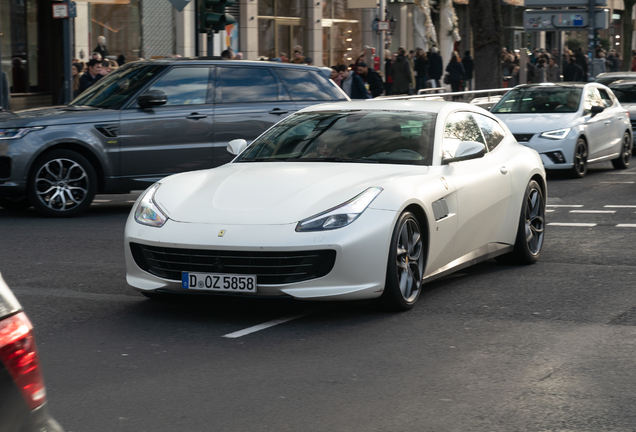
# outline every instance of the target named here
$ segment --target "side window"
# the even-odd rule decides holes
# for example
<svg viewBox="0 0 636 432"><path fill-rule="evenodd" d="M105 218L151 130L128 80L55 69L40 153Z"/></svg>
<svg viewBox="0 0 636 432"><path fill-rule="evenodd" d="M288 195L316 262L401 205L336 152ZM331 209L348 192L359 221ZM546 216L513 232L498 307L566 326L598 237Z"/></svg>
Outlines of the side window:
<svg viewBox="0 0 636 432"><path fill-rule="evenodd" d="M603 104L603 106L607 108L608 107L612 106L614 103L613 99L605 89L600 89L599 87L598 91L601 97Z"/></svg>
<svg viewBox="0 0 636 432"><path fill-rule="evenodd" d="M478 114L473 114L473 115L479 126L482 132L485 139L488 151L491 151L495 149L503 139L505 135L504 129L494 120L488 117Z"/></svg>
<svg viewBox="0 0 636 432"><path fill-rule="evenodd" d="M584 108L585 112L590 112L592 107L595 106L606 107L603 103L600 95L597 89L593 87L589 87L585 93Z"/></svg>
<svg viewBox="0 0 636 432"><path fill-rule="evenodd" d="M179 67L171 70L151 87L150 90L162 90L167 96L167 105L198 105L206 103L209 84L209 68L203 67L193 67L189 68Z"/></svg>
<svg viewBox="0 0 636 432"><path fill-rule="evenodd" d="M280 68L275 68L276 72L278 76L289 93L293 101L333 100L314 79L309 70Z"/></svg>
<svg viewBox="0 0 636 432"><path fill-rule="evenodd" d="M218 67L218 81L216 102L227 103L256 102L269 102L278 101L278 84L268 68L264 67Z"/></svg>
<svg viewBox="0 0 636 432"><path fill-rule="evenodd" d="M338 85L336 84L327 77L319 72L315 71L310 71L310 73L318 83L320 83L324 89L331 97L334 100L346 101L347 99L345 95Z"/></svg>
<svg viewBox="0 0 636 432"><path fill-rule="evenodd" d="M481 131L475 119L471 113L465 112L457 112L452 114L447 118L445 126L443 144L442 143L443 158L451 158L455 157L455 153L460 142L465 141L473 141L486 144Z"/></svg>

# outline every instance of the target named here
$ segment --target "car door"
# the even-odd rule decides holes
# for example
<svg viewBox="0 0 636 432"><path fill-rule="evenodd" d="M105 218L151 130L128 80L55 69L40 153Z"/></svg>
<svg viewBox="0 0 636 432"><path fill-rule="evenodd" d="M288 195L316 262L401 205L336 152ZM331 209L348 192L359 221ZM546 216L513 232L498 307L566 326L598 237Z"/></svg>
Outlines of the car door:
<svg viewBox="0 0 636 432"><path fill-rule="evenodd" d="M608 117L608 113L605 111L595 115L591 113L592 107L599 107L606 108L596 87L588 86L585 91L584 100L584 117L585 133L588 144L588 161L595 159L603 155L603 151L607 148L607 142L609 139L609 128L611 121Z"/></svg>
<svg viewBox="0 0 636 432"><path fill-rule="evenodd" d="M446 166L446 176L450 178L456 190L458 219L457 232L453 255L453 260L462 257L490 243L497 242L505 220L511 195L512 183L506 164L507 159L501 150L488 151L488 146L475 115L469 112L454 112L446 118L442 148L444 158L455 157L455 150L461 141L475 141L486 145L486 154L479 158L451 163ZM480 119L480 123L485 123L489 119ZM496 144L490 144L495 149Z"/></svg>
<svg viewBox="0 0 636 432"><path fill-rule="evenodd" d="M210 77L212 69L208 66L197 66L189 65L174 67L164 74L146 90L161 90L167 95L167 104L142 110L136 102L121 113L121 129L122 133L120 162L121 176L146 181L152 181L171 174L193 170L209 168L213 166L212 140L213 136L213 106L209 97L211 92Z"/></svg>
<svg viewBox="0 0 636 432"><path fill-rule="evenodd" d="M605 110L602 112L607 134L605 142L602 143L602 148L599 153L599 156L608 156L620 152L622 139L625 128L625 119L627 115L626 111L618 102L606 89L598 88L598 91Z"/></svg>
<svg viewBox="0 0 636 432"><path fill-rule="evenodd" d="M219 165L229 162L233 157L226 150L228 142L235 139L245 139L249 143L271 126L297 110L296 105L291 99L281 84L267 66L245 66L230 65L216 67L215 106L214 121L215 125L214 140L214 149L215 165Z"/></svg>

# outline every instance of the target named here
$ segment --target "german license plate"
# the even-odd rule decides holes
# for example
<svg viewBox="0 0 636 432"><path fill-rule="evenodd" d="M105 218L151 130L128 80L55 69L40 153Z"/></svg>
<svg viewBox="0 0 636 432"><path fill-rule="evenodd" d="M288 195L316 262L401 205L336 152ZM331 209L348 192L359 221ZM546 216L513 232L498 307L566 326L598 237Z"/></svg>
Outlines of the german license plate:
<svg viewBox="0 0 636 432"><path fill-rule="evenodd" d="M249 292L253 293L257 291L257 280L255 275L220 274L212 273L202 273L182 272L182 288L188 289L234 292Z"/></svg>

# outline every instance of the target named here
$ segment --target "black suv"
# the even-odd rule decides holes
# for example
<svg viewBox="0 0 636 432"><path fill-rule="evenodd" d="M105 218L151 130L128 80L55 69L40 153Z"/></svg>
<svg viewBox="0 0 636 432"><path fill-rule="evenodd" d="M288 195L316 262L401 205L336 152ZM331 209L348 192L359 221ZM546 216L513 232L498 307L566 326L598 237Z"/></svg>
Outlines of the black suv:
<svg viewBox="0 0 636 432"><path fill-rule="evenodd" d="M103 78L66 106L9 112L0 115L0 208L24 208L31 205L48 216L74 216L87 209L96 193L119 193L143 189L162 177L179 172L216 167L230 161L233 156L226 152L227 143L234 139L252 140L279 120L300 109L317 103L349 100L345 93L329 78L331 69L285 63L189 59L171 59L135 62L125 65Z"/></svg>

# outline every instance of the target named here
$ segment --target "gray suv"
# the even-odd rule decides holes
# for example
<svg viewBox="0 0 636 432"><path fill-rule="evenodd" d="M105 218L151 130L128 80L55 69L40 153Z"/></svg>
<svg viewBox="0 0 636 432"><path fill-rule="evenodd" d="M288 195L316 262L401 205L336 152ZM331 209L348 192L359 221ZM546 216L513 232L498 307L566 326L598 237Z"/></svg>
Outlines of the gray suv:
<svg viewBox="0 0 636 432"><path fill-rule="evenodd" d="M14 209L32 206L46 215L57 217L75 216L86 210L97 193L122 193L145 188L162 177L179 172L210 168L229 162L233 156L226 152L227 143L234 139L252 140L279 120L304 107L323 102L349 100L345 93L329 79L330 69L284 63L191 59L171 59L129 63L106 76L66 106L26 110L0 114L0 207Z"/></svg>

